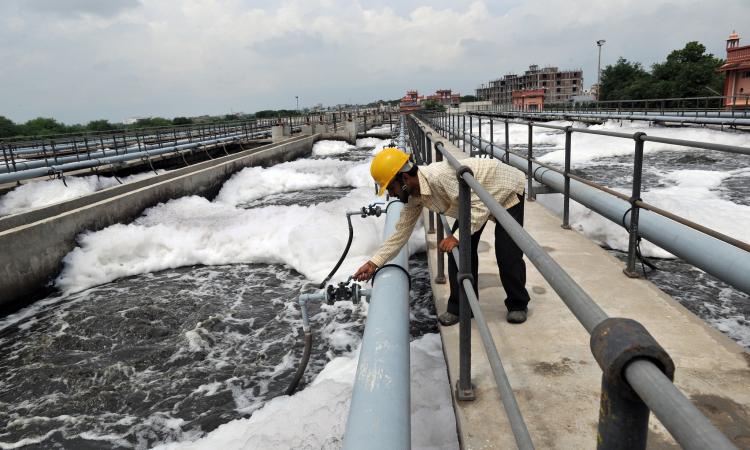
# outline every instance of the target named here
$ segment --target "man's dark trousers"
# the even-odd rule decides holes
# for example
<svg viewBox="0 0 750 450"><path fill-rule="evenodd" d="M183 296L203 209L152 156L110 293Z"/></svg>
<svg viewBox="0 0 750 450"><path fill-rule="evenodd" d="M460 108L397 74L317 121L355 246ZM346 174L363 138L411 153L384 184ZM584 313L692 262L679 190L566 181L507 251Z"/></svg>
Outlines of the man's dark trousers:
<svg viewBox="0 0 750 450"><path fill-rule="evenodd" d="M495 230L495 251L502 284L507 296L504 303L509 311L520 310L526 310L529 300L529 296L525 287L526 279L526 268L521 249L512 240L503 227L496 223ZM448 302L447 311L456 315L459 315L459 294L457 282L457 267L452 257L448 254L449 270L450 296ZM474 278L474 289L478 298L478 244L486 224L471 236L472 246L471 250L472 266L472 274ZM523 225L524 207L524 201L523 196L519 195L520 203L506 210L519 224Z"/></svg>

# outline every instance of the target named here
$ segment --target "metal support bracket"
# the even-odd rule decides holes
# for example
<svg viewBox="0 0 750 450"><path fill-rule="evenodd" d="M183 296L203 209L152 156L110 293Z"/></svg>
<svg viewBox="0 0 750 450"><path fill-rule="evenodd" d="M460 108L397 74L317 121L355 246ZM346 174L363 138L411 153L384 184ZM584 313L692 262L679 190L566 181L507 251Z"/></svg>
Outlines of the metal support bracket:
<svg viewBox="0 0 750 450"><path fill-rule="evenodd" d="M599 449L645 449L648 433L649 408L632 388L625 377L625 369L632 361L646 359L654 363L669 379L673 381L675 368L674 363L666 352L639 322L625 318L607 318L600 323L591 331L590 346L593 354L603 372L597 442Z"/></svg>

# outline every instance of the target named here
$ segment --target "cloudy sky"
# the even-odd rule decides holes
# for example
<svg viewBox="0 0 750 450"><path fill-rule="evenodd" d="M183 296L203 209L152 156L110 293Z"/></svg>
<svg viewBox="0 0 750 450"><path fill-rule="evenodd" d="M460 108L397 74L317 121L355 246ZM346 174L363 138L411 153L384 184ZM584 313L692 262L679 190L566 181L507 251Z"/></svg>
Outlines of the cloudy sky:
<svg viewBox="0 0 750 450"><path fill-rule="evenodd" d="M724 0L720 2L701 0L527 0L480 1L350 0L0 0L0 114L19 122L38 116L53 117L68 123L104 118L117 121L136 116L184 116L295 107L295 96L299 96L300 106L357 102L399 98L407 88L428 92L447 87L470 95L481 82L526 69L529 64L554 65L563 68L583 68L586 88L596 79L597 39L605 39L603 66L621 56L650 65L691 40L699 40L715 55L724 57L724 40L734 28L750 42L750 0Z"/></svg>

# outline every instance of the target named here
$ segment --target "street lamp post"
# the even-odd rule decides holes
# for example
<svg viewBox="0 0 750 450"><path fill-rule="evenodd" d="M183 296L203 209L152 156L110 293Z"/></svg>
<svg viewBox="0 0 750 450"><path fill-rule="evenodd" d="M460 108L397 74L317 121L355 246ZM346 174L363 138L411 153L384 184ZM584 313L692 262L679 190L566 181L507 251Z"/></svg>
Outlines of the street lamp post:
<svg viewBox="0 0 750 450"><path fill-rule="evenodd" d="M601 76L601 50L603 45L606 41L603 39L599 40L597 40L596 43L598 47L598 59L597 82L597 100L599 100L601 88L600 80Z"/></svg>

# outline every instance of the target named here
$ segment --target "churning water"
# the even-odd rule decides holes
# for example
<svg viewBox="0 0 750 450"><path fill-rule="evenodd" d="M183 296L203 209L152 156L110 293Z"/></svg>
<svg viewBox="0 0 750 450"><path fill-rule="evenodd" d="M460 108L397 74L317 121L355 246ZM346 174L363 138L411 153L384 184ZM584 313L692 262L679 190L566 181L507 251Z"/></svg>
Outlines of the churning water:
<svg viewBox="0 0 750 450"><path fill-rule="evenodd" d="M65 267L56 283L61 292L0 321L0 448L148 448L156 445L216 448L216 441L239 440L235 445L257 448L328 447L339 447L368 304L310 305L314 350L298 395L283 396L301 356L301 321L295 301L300 292L312 292L338 258L348 237L344 211L360 208L373 199L366 162L382 141L369 139L356 148L337 142L317 143L313 157L267 168L248 168L231 178L212 202L200 197L180 198L152 208L133 223L81 235L78 248L66 258ZM414 422L424 421L423 431L416 430L415 447L450 448L457 447L445 368L430 293L423 239L417 230L411 243L411 312L412 356L419 376L414 391L427 390L414 407ZM382 233L382 218L354 219L355 242L336 280L345 279L375 249ZM253 425L271 413L277 424ZM289 425L288 418L301 413L296 427ZM310 421L331 421L330 425L307 426ZM285 417L270 412L284 404ZM449 423L431 431L435 421Z"/></svg>

